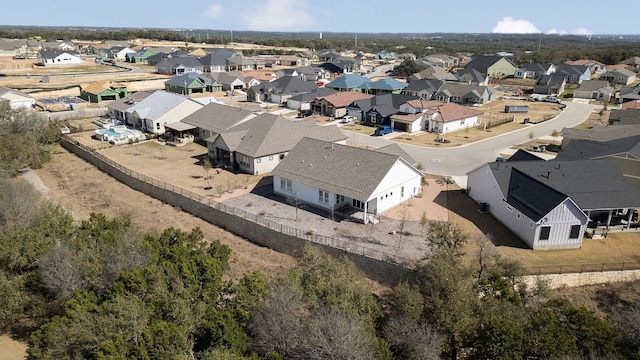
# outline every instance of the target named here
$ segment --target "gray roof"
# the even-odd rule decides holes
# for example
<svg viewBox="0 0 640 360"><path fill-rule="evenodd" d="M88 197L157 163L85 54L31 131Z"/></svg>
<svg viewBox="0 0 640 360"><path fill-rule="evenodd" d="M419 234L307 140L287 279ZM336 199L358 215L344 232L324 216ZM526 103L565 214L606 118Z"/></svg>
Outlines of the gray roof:
<svg viewBox="0 0 640 360"><path fill-rule="evenodd" d="M127 110L138 102L144 99L152 94L152 91L139 91L130 94L123 98L114 101L107 107L121 112Z"/></svg>
<svg viewBox="0 0 640 360"><path fill-rule="evenodd" d="M364 84L372 82L369 78L355 74L346 74L341 76L326 84L325 86L338 89L344 89L361 88Z"/></svg>
<svg viewBox="0 0 640 360"><path fill-rule="evenodd" d="M478 85L474 85L462 83L451 83L445 82L439 89L438 93L442 92L449 96L456 96L463 97L471 93L472 93L476 96L481 97L488 92L489 93L495 94L496 92L494 88L489 86Z"/></svg>
<svg viewBox="0 0 640 360"><path fill-rule="evenodd" d="M510 63L512 62L503 56L493 55L475 55L472 60L465 65L465 68L487 69L499 61L504 58Z"/></svg>
<svg viewBox="0 0 640 360"><path fill-rule="evenodd" d="M398 112L400 106L408 101L418 99L418 97L409 95L384 93L376 95L374 97L365 99L357 100L347 107L357 107L365 112L375 108L382 116L388 116Z"/></svg>
<svg viewBox="0 0 640 360"><path fill-rule="evenodd" d="M38 54L41 58L46 59L53 59L58 56L62 54L68 54L79 57L82 55L76 51L52 50L40 50Z"/></svg>
<svg viewBox="0 0 640 360"><path fill-rule="evenodd" d="M315 82L303 80L298 77L290 76L283 76L273 81L264 83L263 83L254 88L259 92L261 88L266 92L285 95L292 94L306 93L318 88Z"/></svg>
<svg viewBox="0 0 640 360"><path fill-rule="evenodd" d="M183 87L186 85L188 87L195 81L201 82L202 86L206 86L213 85L216 80L206 76L194 72L190 72L177 76L175 76L165 82L165 84L170 84Z"/></svg>
<svg viewBox="0 0 640 360"><path fill-rule="evenodd" d="M418 80L413 80L409 82L408 86L404 88L404 91L413 91L417 92L422 91L429 91L434 94L441 86L444 82L440 80L420 79Z"/></svg>
<svg viewBox="0 0 640 360"><path fill-rule="evenodd" d="M632 129L629 133L625 127L638 127L633 125L626 126L622 125L618 126L610 126L607 128L619 128L620 132L616 129L612 129L605 134L601 134L591 131L593 137L589 138L579 137L580 134L565 134L562 149L557 155L557 159L562 160L591 159L604 157L617 154L628 154L640 159L640 136L638 129ZM602 140L597 137L599 135L604 136L606 140ZM618 137L616 136L626 136L627 137Z"/></svg>
<svg viewBox="0 0 640 360"><path fill-rule="evenodd" d="M402 158L412 165L417 167L418 162L407 153L400 145L396 143L392 143L383 147L377 148L375 151L384 153L398 156Z"/></svg>
<svg viewBox="0 0 640 360"><path fill-rule="evenodd" d="M224 132L231 127L252 116L253 116L253 112L230 106L212 102L208 104L184 118L181 122L195 126L199 128L218 133Z"/></svg>
<svg viewBox="0 0 640 360"><path fill-rule="evenodd" d="M309 102L315 99L315 98L330 95L338 92L333 89L323 87L321 88L313 89L311 92L298 94L291 97L288 99L291 100L305 102Z"/></svg>
<svg viewBox="0 0 640 360"><path fill-rule="evenodd" d="M446 80L450 80L467 83L475 83L477 84L485 82L487 75L481 72L474 68L467 68L463 69L452 75Z"/></svg>
<svg viewBox="0 0 640 360"><path fill-rule="evenodd" d="M10 88L6 87L0 86L0 96L9 93L17 95L28 98L33 98L32 96L26 93L24 93L15 89Z"/></svg>
<svg viewBox="0 0 640 360"><path fill-rule="evenodd" d="M173 93L164 91L156 91L150 95L126 110L127 113L137 112L140 117L144 119L156 119L160 117L183 102L186 101L195 101L183 95Z"/></svg>
<svg viewBox="0 0 640 360"><path fill-rule="evenodd" d="M612 162L606 158L597 160L549 161L530 161L496 162L488 164L496 179L504 195L507 200L510 192L519 185L518 195L521 203L532 204L539 201L545 201L545 196L558 200L557 192L569 197L584 211L593 210L635 208L640 207L640 190L626 181L624 177ZM514 178L512 169L516 169L519 173ZM517 208L525 213L523 208Z"/></svg>
<svg viewBox="0 0 640 360"><path fill-rule="evenodd" d="M347 139L337 126L319 126L311 119L297 120L289 120L283 117L270 114L261 114L257 116L232 127L217 136L227 144L230 151L235 151L251 157L260 157L288 152L304 137L310 137L321 140L334 142Z"/></svg>
<svg viewBox="0 0 640 360"><path fill-rule="evenodd" d="M506 160L508 161L540 161L545 160L525 150L519 149L511 156Z"/></svg>
<svg viewBox="0 0 640 360"><path fill-rule="evenodd" d="M522 65L521 65L520 69L523 69L527 71L538 72L545 72L549 70L549 68L554 64L548 63L541 64L539 63L526 63Z"/></svg>
<svg viewBox="0 0 640 360"><path fill-rule="evenodd" d="M614 89L610 86L608 82L604 80L584 80L580 86L576 89L573 91L598 91L603 89L607 89L612 93Z"/></svg>
<svg viewBox="0 0 640 360"><path fill-rule="evenodd" d="M536 86L550 87L556 85L554 86L561 87L566 81L566 75L562 74L553 74L551 75L544 75L536 82Z"/></svg>
<svg viewBox="0 0 640 360"><path fill-rule="evenodd" d="M588 66L582 65L575 65L563 64L557 67L556 74L563 74L569 76L581 76L587 72L589 70L590 70Z"/></svg>
<svg viewBox="0 0 640 360"><path fill-rule="evenodd" d="M367 201L373 194L375 190L382 180L397 162L402 161L410 167L413 167L397 155L316 140L304 137L272 171L272 174L320 189L363 201Z"/></svg>

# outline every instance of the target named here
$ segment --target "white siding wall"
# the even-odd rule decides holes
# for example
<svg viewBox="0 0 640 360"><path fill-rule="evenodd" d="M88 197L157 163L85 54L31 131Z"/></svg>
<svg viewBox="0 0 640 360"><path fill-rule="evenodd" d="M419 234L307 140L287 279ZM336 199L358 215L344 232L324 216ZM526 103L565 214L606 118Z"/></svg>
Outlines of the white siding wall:
<svg viewBox="0 0 640 360"><path fill-rule="evenodd" d="M474 127L478 124L478 116L468 118L449 122L442 124L441 122L442 132L443 134ZM431 130L431 125L430 128Z"/></svg>
<svg viewBox="0 0 640 360"><path fill-rule="evenodd" d="M190 101L184 101L158 118L152 123L148 120L146 121L147 131L150 132L160 134L164 134L165 130L164 125L173 123L178 122L183 119L187 116L205 106L201 104L194 101L188 100ZM161 124L160 125L158 130L157 124Z"/></svg>
<svg viewBox="0 0 640 360"><path fill-rule="evenodd" d="M259 158L253 159L253 169L249 172L255 175L259 175L270 172L279 164L280 160L280 154L275 154L266 156Z"/></svg>
<svg viewBox="0 0 640 360"><path fill-rule="evenodd" d="M278 176L274 176L273 181L273 185L274 193L286 197L294 197L299 200L317 207L329 209L331 207L335 205L335 194L330 192L329 199L329 203L326 204L319 201L319 189L299 183L293 182L291 192L281 188L281 178Z"/></svg>
<svg viewBox="0 0 640 360"><path fill-rule="evenodd" d="M401 112L414 114L418 112L417 109L410 105L405 103L400 105L399 110Z"/></svg>
<svg viewBox="0 0 640 360"><path fill-rule="evenodd" d="M585 217L580 210L575 206L573 202L567 199L548 214L537 229L533 246L533 249L559 249L580 248L586 223ZM549 240L539 240L540 228L544 226L550 226L550 231ZM581 225L581 230L578 238L574 239L569 238L572 225Z"/></svg>
<svg viewBox="0 0 640 360"><path fill-rule="evenodd" d="M372 202L372 211L377 209L377 213L381 213L396 206L402 202L420 193L421 187L421 175L401 161L397 161L396 163L383 179L373 193L372 199L377 199ZM404 191L401 190L404 186Z"/></svg>

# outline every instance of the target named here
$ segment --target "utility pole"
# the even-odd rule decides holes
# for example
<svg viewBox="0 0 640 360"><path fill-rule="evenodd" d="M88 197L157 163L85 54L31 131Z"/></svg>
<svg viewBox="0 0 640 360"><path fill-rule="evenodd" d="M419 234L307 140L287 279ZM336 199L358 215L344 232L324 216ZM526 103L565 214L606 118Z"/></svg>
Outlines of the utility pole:
<svg viewBox="0 0 640 360"><path fill-rule="evenodd" d="M355 34L355 48L359 47L358 46L358 43L357 34Z"/></svg>

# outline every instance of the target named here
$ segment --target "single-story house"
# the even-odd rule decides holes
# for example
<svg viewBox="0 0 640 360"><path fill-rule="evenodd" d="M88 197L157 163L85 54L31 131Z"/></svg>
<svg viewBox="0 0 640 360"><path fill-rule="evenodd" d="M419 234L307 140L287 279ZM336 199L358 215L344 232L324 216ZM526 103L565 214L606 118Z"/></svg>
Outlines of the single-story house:
<svg viewBox="0 0 640 360"><path fill-rule="evenodd" d="M347 106L357 100L368 99L373 97L373 95L363 93L355 91L342 91L329 95L317 97L311 102L310 107L313 112L326 116L337 118L343 118L347 113Z"/></svg>
<svg viewBox="0 0 640 360"><path fill-rule="evenodd" d="M581 247L583 238L588 226L601 226L603 222L609 227L614 214L628 214L629 221L635 209L640 207L640 190L626 181L610 159L597 160L551 161L513 161L488 163L473 170L468 173L467 194L479 204L479 209L489 212L534 250L568 249Z"/></svg>
<svg viewBox="0 0 640 360"><path fill-rule="evenodd" d="M554 74L550 75L544 75L538 79L534 87L534 94L551 95L559 95L564 92L567 81L567 76L563 74Z"/></svg>
<svg viewBox="0 0 640 360"><path fill-rule="evenodd" d="M380 126L391 125L391 116L399 112L400 106L408 101L413 100L418 98L412 96L399 94L392 94L386 93L369 98L357 100L347 106L347 115L353 116L362 123L366 125L380 127Z"/></svg>
<svg viewBox="0 0 640 360"><path fill-rule="evenodd" d="M452 74L449 72L442 69L442 67L433 65L429 65L424 69L417 73L412 74L409 78L409 82L411 83L416 80L424 80L443 81L450 77Z"/></svg>
<svg viewBox="0 0 640 360"><path fill-rule="evenodd" d="M279 104L283 104L291 97L299 94L312 92L319 87L314 82L308 81L292 76L283 76L273 81L260 84L247 90L247 100L257 102L269 102Z"/></svg>
<svg viewBox="0 0 640 360"><path fill-rule="evenodd" d="M212 72L209 76L215 80L222 85L222 90L238 90L245 89L247 86L241 73L236 71L231 72Z"/></svg>
<svg viewBox="0 0 640 360"><path fill-rule="evenodd" d="M328 142L309 138L303 138L272 171L274 193L287 198L292 198L331 213L335 212L348 213L354 209L361 214L363 223L375 222L375 216L399 205L420 193L422 173L406 160L398 155Z"/></svg>
<svg viewBox="0 0 640 360"><path fill-rule="evenodd" d="M619 91L618 95L620 103L624 103L632 101L636 101L640 100L640 85L638 85L634 87L624 87Z"/></svg>
<svg viewBox="0 0 640 360"><path fill-rule="evenodd" d="M489 76L486 74L481 72L474 68L466 68L462 69L455 73L450 75L449 77L444 80L451 81L470 85L485 86L489 86Z"/></svg>
<svg viewBox="0 0 640 360"><path fill-rule="evenodd" d="M165 125L175 123L180 121L190 114L196 111L205 105L186 96L165 91L159 90L133 105L126 110L126 124L142 129L147 132L160 135L165 133Z"/></svg>
<svg viewBox="0 0 640 360"><path fill-rule="evenodd" d="M438 91L444 82L445 81L435 80L421 79L419 80L413 80L409 82L408 86L403 89L402 93L406 95L416 96L427 100L432 99L433 95Z"/></svg>
<svg viewBox="0 0 640 360"><path fill-rule="evenodd" d="M226 131L232 127L240 123L256 116L253 112L239 108L214 102L211 102L200 109L188 115L179 122L193 126L196 129L193 134L196 140L205 140ZM215 159L215 152L213 148L209 148L209 156Z"/></svg>
<svg viewBox="0 0 640 360"><path fill-rule="evenodd" d="M629 85L636 81L636 73L630 70L624 69L617 70L611 70L604 73L598 79L607 81L612 84L616 84Z"/></svg>
<svg viewBox="0 0 640 360"><path fill-rule="evenodd" d="M176 76L175 76L165 82L165 90L171 92L186 95L197 93L209 93L222 91L223 85L212 78L198 73L191 72Z"/></svg>
<svg viewBox="0 0 640 360"><path fill-rule="evenodd" d="M609 102L614 94L615 91L608 81L604 80L584 80L579 87L574 90L573 95L574 98L585 99L591 99L600 101L605 102Z"/></svg>
<svg viewBox="0 0 640 360"><path fill-rule="evenodd" d="M491 77L513 76L517 68L509 59L503 56L493 55L476 55L463 67L467 68L471 68L475 69L481 73L486 74Z"/></svg>
<svg viewBox="0 0 640 360"><path fill-rule="evenodd" d="M294 110L311 110L311 104L316 98L325 96L337 93L335 90L328 88L323 87L314 89L311 92L298 94L291 97L287 99L287 108Z"/></svg>
<svg viewBox="0 0 640 360"><path fill-rule="evenodd" d="M110 80L102 80L81 87L80 92L80 98L81 98L91 103L99 103L108 100L118 100L129 95L128 89L125 84L111 82Z"/></svg>
<svg viewBox="0 0 640 360"><path fill-rule="evenodd" d="M454 102L462 105L473 104L485 104L496 99L497 97L497 92L493 87L489 86L470 85L461 83L451 83L445 82L440 88L437 93L433 95L432 99L442 102Z"/></svg>
<svg viewBox="0 0 640 360"><path fill-rule="evenodd" d="M18 109L25 108L30 109L34 107L35 103L35 99L31 96L27 94L14 89L9 88L0 86L0 103L7 101L12 109Z"/></svg>
<svg viewBox="0 0 640 360"><path fill-rule="evenodd" d="M126 56L126 61L131 63L146 64L148 63L147 59L151 56L155 55L154 54L151 50L144 48L136 51L132 53L126 53L125 58Z"/></svg>
<svg viewBox="0 0 640 360"><path fill-rule="evenodd" d="M299 120L290 120L280 116L264 113L241 122L218 134L206 139L209 151L209 156L213 155L213 159L216 166L225 166L255 175L265 174L272 171L276 166L302 138L309 137L333 143L345 143L347 138L336 125L324 126L317 125L314 120L309 119Z"/></svg>
<svg viewBox="0 0 640 360"><path fill-rule="evenodd" d="M516 70L514 74L514 78L525 79L538 79L545 75L549 75L553 74L556 70L555 66L551 63L546 63L542 64L538 63L526 63Z"/></svg>
<svg viewBox="0 0 640 360"><path fill-rule="evenodd" d="M102 49L100 52L100 57L107 59L112 59L116 60L123 61L127 60L127 54L133 54L137 52L126 46L114 46L107 49Z"/></svg>
<svg viewBox="0 0 640 360"><path fill-rule="evenodd" d="M375 95L385 93L400 94L404 88L405 88L409 85L405 82L392 78L383 78L376 81L364 83L362 87L362 91L366 93Z"/></svg>
<svg viewBox="0 0 640 360"><path fill-rule="evenodd" d="M126 110L128 109L153 93L154 92L148 91L139 91L137 92L129 93L129 95L114 101L107 105L108 115L111 119L122 121L126 121Z"/></svg>
<svg viewBox="0 0 640 360"><path fill-rule="evenodd" d="M74 51L58 51L42 50L38 52L38 58L42 64L46 66L53 65L61 65L78 64L82 63L82 57L78 52Z"/></svg>
<svg viewBox="0 0 640 360"><path fill-rule="evenodd" d="M575 65L563 64L558 66L556 70L555 75L565 75L567 78L567 83L574 84L580 84L586 80L590 80L592 75L592 71L590 67L585 65Z"/></svg>
<svg viewBox="0 0 640 360"><path fill-rule="evenodd" d="M181 57L173 57L167 58L159 62L155 66L156 72L161 74L178 75L191 72L199 73L200 74L204 72L204 68L197 58L186 56Z"/></svg>
<svg viewBox="0 0 640 360"><path fill-rule="evenodd" d="M413 132L422 130L426 130L435 133L444 134L474 127L480 124L483 112L472 107L468 107L452 103L443 103L436 101L425 101L421 99L412 100L400 106L400 112L391 116L391 126L400 131Z"/></svg>
<svg viewBox="0 0 640 360"><path fill-rule="evenodd" d="M368 78L360 75L354 74L346 74L341 76L326 84L325 83L325 87L331 88L340 91L358 91L362 92L365 85L372 81Z"/></svg>
<svg viewBox="0 0 640 360"><path fill-rule="evenodd" d="M640 58L639 56L635 56L626 59L620 62L619 64L627 65L633 68L640 68Z"/></svg>

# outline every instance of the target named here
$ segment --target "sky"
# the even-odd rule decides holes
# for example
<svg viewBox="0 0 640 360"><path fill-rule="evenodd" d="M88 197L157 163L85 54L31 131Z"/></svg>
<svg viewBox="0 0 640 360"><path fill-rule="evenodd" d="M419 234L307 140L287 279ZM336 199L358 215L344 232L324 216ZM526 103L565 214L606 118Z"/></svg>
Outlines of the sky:
<svg viewBox="0 0 640 360"><path fill-rule="evenodd" d="M56 0L31 0L26 3L26 11L15 11L21 4L14 2L14 11L5 11L6 4L0 12L0 25L57 26L72 26L233 30L301 32L404 33L524 33L598 35L636 35L640 33L632 18L603 16L599 9L589 9L585 2L578 6L576 2L564 1L518 6L514 3L493 0L479 1L460 0L456 1L395 0L235 0L231 1L211 0L182 1L164 0L147 1L117 0L104 1ZM640 2L633 1L624 3L624 14L640 14Z"/></svg>

